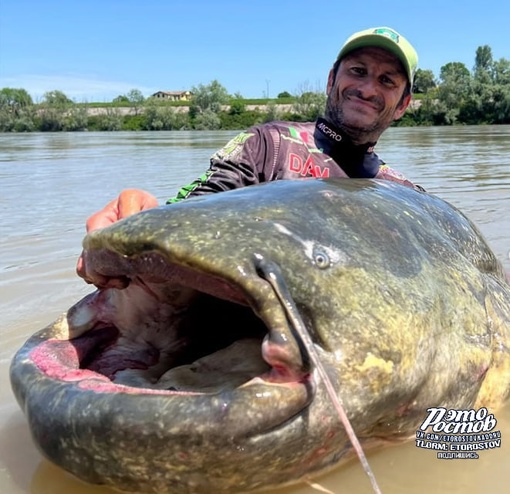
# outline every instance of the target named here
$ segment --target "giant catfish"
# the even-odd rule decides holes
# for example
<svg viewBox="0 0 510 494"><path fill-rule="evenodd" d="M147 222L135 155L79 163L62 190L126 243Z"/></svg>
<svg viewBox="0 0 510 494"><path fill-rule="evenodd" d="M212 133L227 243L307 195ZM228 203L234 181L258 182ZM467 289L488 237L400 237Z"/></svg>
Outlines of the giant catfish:
<svg viewBox="0 0 510 494"><path fill-rule="evenodd" d="M105 484L124 490L159 493L231 493L293 483L333 467L352 454L352 444L324 386L327 380L337 393L358 439L365 448L402 440L414 435L430 407L453 409L494 409L503 403L510 391L510 289L500 264L476 227L464 215L440 198L386 181L362 180L304 180L276 182L193 199L139 213L84 238L88 268L103 276L121 279L127 287L100 289L86 296L52 325L32 336L14 357L11 368L11 385L28 421L35 443L49 460L87 482ZM328 379L319 379L307 345L295 333L298 323L304 326Z"/></svg>

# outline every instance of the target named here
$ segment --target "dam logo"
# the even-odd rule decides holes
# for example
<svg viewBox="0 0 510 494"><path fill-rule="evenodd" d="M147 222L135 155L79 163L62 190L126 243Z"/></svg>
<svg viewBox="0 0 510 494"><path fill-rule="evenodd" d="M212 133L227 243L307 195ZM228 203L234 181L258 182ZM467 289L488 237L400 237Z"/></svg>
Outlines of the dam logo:
<svg viewBox="0 0 510 494"><path fill-rule="evenodd" d="M493 414L489 414L488 410L484 407L477 410L459 410L433 407L427 409L427 414L424 420L416 432L416 447L436 451L437 459L478 459L480 451L489 450L501 447L502 440L500 431L496 429L497 421Z"/></svg>

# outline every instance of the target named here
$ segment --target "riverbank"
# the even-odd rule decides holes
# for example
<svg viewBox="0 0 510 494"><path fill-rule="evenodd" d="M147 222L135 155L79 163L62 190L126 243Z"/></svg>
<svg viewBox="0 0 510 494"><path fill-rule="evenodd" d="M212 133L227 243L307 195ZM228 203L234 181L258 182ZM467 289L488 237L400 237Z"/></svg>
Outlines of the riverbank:
<svg viewBox="0 0 510 494"><path fill-rule="evenodd" d="M56 107L41 104L13 111L0 108L0 132L117 131L125 131L197 130L241 130L264 122L278 120L303 122L314 120L323 113L325 102L325 95L301 99L293 103L269 103L245 104L241 102L218 106L213 110L209 108L203 111L192 106L182 105L175 105L149 101L144 104L127 106L108 104L104 106L81 104L75 104ZM420 119L421 100L414 100L403 118L394 124L400 126L415 126Z"/></svg>
<svg viewBox="0 0 510 494"><path fill-rule="evenodd" d="M276 112L282 114L292 112L294 105L286 103L288 104L275 104L271 105L263 104L251 104L245 105L245 111L267 113L270 109L274 108ZM108 106L109 107L86 107L87 115L92 116L105 115L112 111L112 107ZM115 110L121 115L138 115L144 111L137 107L116 107ZM189 113L189 106L180 105L178 106L167 106L177 113ZM409 109L414 110L420 108L423 100L412 100ZM221 111L228 112L232 109L231 105L221 105Z"/></svg>

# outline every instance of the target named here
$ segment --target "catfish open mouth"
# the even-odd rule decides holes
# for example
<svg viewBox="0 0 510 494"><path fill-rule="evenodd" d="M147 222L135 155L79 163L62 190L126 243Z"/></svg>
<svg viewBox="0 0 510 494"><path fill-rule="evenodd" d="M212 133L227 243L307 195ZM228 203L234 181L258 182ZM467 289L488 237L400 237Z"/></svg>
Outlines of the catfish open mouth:
<svg viewBox="0 0 510 494"><path fill-rule="evenodd" d="M99 250L89 254L94 267L109 276L129 278L129 285L124 289L109 288L97 290L76 304L67 313L68 339L51 339L34 350L32 358L45 373L64 380L78 380L82 388L114 391L117 386L135 388L137 392L177 393L184 394L228 392L251 382L310 387L310 372L306 352L292 336L287 316L267 281L257 273L256 263L245 270L240 282L222 278L218 274L170 263L161 255L153 252L129 259L109 251Z"/></svg>
<svg viewBox="0 0 510 494"><path fill-rule="evenodd" d="M11 387L27 419L35 443L50 461L89 483L106 484L127 492L201 494L247 492L294 483L340 464L355 448L371 480L375 478L366 466L355 434L364 446L412 436L423 421L423 411L432 405L448 409L495 408L508 397L510 295L497 259L469 220L438 198L396 184L357 179L341 180L279 181L196 198L140 212L84 237L87 273L126 280L125 289L102 288L82 300L57 321L31 336L15 355L10 368Z"/></svg>

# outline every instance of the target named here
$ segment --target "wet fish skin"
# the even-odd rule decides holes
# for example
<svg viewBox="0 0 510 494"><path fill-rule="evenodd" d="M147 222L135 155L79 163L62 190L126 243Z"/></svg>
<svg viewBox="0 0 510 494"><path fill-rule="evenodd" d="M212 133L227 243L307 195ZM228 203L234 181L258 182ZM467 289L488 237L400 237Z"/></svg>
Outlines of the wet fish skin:
<svg viewBox="0 0 510 494"><path fill-rule="evenodd" d="M17 398L26 413L36 443L50 460L88 482L112 485L125 490L166 493L237 492L290 483L338 464L348 453L350 445L327 396L312 372L307 383L302 356L272 291L257 274L253 255L260 255L278 265L360 439L368 446L381 440L397 441L413 435L431 405L459 409L501 406L510 390L510 291L501 266L478 230L460 212L437 197L393 184L367 180L303 180L272 183L186 201L142 213L88 236L83 243L95 268L104 275L123 275L135 280L126 290L103 291L96 310L93 298L78 305L56 323L31 338L14 359L11 369L11 382ZM79 334L90 309L93 317L109 303L111 312L130 303L139 292L137 277L157 293L162 278L175 296L177 284L250 306L269 327L267 352L289 377L303 378L303 383L271 384L260 380L232 390L211 394L183 394L114 386L96 375L58 374L48 375L34 358L42 343L55 339L65 343L70 334ZM79 364L66 362L68 370Z"/></svg>

